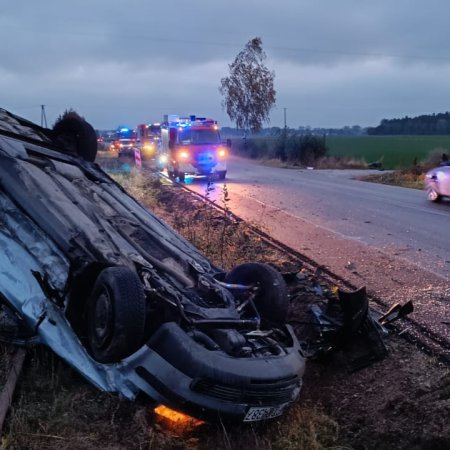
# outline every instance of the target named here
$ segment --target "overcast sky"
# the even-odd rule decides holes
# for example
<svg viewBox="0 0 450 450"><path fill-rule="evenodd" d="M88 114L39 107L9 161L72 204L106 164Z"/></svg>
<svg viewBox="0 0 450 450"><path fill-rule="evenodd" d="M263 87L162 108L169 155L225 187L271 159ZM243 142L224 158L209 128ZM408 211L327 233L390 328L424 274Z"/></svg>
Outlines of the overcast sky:
<svg viewBox="0 0 450 450"><path fill-rule="evenodd" d="M100 130L161 120L164 114L195 114L216 118L224 125L232 125L221 106L220 79L228 75L228 66L249 40L260 36L267 56L266 65L275 72L276 106L271 112L271 125L284 126L284 107L288 126L337 127L348 125L376 126L381 119L450 111L450 3L446 0L276 0L191 0L187 1L113 0L12 0L0 2L0 107L39 123L43 103L49 127L65 109L73 108Z"/></svg>

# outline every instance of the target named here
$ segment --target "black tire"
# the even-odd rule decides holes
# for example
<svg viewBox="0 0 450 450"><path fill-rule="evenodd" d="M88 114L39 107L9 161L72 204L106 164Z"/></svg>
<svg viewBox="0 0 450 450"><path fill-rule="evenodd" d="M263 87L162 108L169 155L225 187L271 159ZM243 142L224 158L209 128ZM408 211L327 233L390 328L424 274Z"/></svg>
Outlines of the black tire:
<svg viewBox="0 0 450 450"><path fill-rule="evenodd" d="M67 150L75 153L87 161L94 162L97 154L97 137L94 128L87 122L84 119L75 117L68 117L56 123L53 129L56 137Z"/></svg>
<svg viewBox="0 0 450 450"><path fill-rule="evenodd" d="M177 172L177 177L178 175L179 181L180 183L184 183L185 181L185 173L183 172Z"/></svg>
<svg viewBox="0 0 450 450"><path fill-rule="evenodd" d="M286 322L289 308L289 304L287 288L286 284L281 274L269 265L261 263L245 263L237 266L227 273L224 279L225 283L250 285L251 284L259 284L259 290L255 299L255 305L262 319L271 323L282 325Z"/></svg>
<svg viewBox="0 0 450 450"><path fill-rule="evenodd" d="M145 325L145 298L142 284L137 274L127 267L111 267L103 270L97 278L88 302L88 336L91 353L95 360L104 363L116 362L131 354L139 348L143 341Z"/></svg>

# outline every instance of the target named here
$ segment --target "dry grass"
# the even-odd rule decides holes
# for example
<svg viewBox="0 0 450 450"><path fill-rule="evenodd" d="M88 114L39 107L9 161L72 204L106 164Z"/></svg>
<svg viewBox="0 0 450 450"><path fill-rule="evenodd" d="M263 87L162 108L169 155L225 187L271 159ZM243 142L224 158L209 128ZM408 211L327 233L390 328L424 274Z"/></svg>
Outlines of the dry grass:
<svg viewBox="0 0 450 450"><path fill-rule="evenodd" d="M114 180L118 182L131 196L141 203L145 203L148 208L152 210L157 206L157 197L161 184L157 177L145 174L142 172L134 169L127 173L118 172L110 174Z"/></svg>
<svg viewBox="0 0 450 450"><path fill-rule="evenodd" d="M423 173L416 173L411 170L402 170L400 171L396 171L377 174L373 174L359 177L360 180L377 183L398 186L417 189L424 189L424 177Z"/></svg>
<svg viewBox="0 0 450 450"><path fill-rule="evenodd" d="M338 425L322 412L314 408L308 408L297 404L282 418L267 424L241 425L229 428L222 425L209 429L207 434L201 434L199 450L207 450L213 448L232 450L245 450L249 449L268 450L296 450L300 449L317 450L323 450L333 447L334 449L343 448L337 446L338 438Z"/></svg>
<svg viewBox="0 0 450 450"><path fill-rule="evenodd" d="M208 450L212 448L232 450L256 448L260 450L286 450L303 449L322 450L335 446L339 440L337 424L322 412L313 407L297 404L283 417L269 424L232 425L220 423L193 428L171 427L154 416L150 402L122 400L115 395L98 391L46 349L40 348L32 351L8 418L6 431L0 441L0 450L24 449L37 450L43 448L53 450L144 449Z"/></svg>
<svg viewBox="0 0 450 450"><path fill-rule="evenodd" d="M166 221L180 234L184 236L198 248L205 255L216 264L228 270L235 265L245 261L259 259L264 252L265 246L261 239L253 235L246 224L237 222L223 213L212 208L200 200L189 200L185 193L163 192L158 203L158 212L161 213L161 209L169 205L169 209L172 214L166 217ZM169 204L164 203L169 199Z"/></svg>
<svg viewBox="0 0 450 450"><path fill-rule="evenodd" d="M271 167L286 168L301 168L301 166L297 163L288 162L284 162L277 158L260 158L262 159L258 159L258 162L263 165Z"/></svg>
<svg viewBox="0 0 450 450"><path fill-rule="evenodd" d="M316 169L365 169L370 168L369 165L364 158L359 159L351 157L345 157L325 156L315 161L312 166ZM288 161L284 162L278 159L273 158L271 159L263 159L259 160L260 163L267 166L291 169L305 169L304 165L297 161Z"/></svg>
<svg viewBox="0 0 450 450"><path fill-rule="evenodd" d="M411 168L383 173L364 176L359 178L364 181L391 185L423 190L424 186L424 177L426 172L438 166L442 160L442 154L446 153L446 149L438 148L431 151L426 159L419 162L415 161Z"/></svg>
<svg viewBox="0 0 450 450"><path fill-rule="evenodd" d="M318 159L314 165L315 169L366 169L370 167L364 158L359 159L351 157L339 157L328 156ZM381 161L378 163L381 164Z"/></svg>
<svg viewBox="0 0 450 450"><path fill-rule="evenodd" d="M90 450L99 449L141 449L184 448L182 438L167 433L155 423L150 402L132 402L121 399L117 396L99 391L88 383L47 349L37 348L32 351L18 389L8 419L8 426L0 441L0 449L53 449L57 450L82 449Z"/></svg>

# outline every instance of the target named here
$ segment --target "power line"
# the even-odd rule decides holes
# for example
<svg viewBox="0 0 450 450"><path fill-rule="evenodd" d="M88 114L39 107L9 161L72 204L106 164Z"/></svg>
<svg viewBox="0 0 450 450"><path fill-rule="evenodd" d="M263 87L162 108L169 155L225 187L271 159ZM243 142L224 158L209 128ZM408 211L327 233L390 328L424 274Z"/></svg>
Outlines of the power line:
<svg viewBox="0 0 450 450"><path fill-rule="evenodd" d="M290 52L315 54L351 56L404 59L421 60L450 61L450 55L446 56L436 56L413 54L396 54L392 53L355 51L299 47L271 46L264 46L265 50L289 51ZM204 40L192 40L181 38L181 39L156 36L150 36L143 33L118 33L113 35L122 39L139 40L170 43L179 45L212 46L228 47L237 49L242 48L245 43L219 42L215 42L208 39ZM73 32L64 30L64 36L99 37L103 38L111 36L105 33L87 32ZM55 30L45 29L40 29L30 30L33 34L38 33L47 33L55 35ZM15 29L20 27L3 23L1 29ZM21 28L22 32L27 31Z"/></svg>

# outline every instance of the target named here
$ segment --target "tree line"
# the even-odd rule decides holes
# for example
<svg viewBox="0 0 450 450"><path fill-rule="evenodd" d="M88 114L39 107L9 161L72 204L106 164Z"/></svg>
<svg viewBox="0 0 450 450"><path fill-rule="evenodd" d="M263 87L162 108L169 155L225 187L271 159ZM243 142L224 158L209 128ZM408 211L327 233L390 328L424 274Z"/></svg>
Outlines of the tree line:
<svg viewBox="0 0 450 450"><path fill-rule="evenodd" d="M450 112L446 112L444 113L440 113L427 115L423 115L415 117L408 117L393 119L383 119L378 127L369 127L366 132L370 135L445 135L450 134Z"/></svg>

